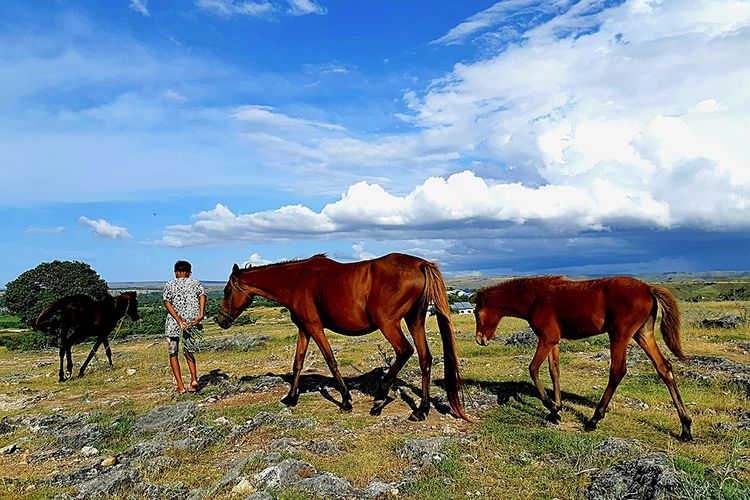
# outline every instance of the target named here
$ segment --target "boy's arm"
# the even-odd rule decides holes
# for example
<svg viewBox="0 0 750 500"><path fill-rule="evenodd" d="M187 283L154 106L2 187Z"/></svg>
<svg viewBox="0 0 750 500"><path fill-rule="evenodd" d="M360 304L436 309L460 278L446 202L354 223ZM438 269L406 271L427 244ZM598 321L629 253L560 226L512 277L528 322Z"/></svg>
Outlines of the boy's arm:
<svg viewBox="0 0 750 500"><path fill-rule="evenodd" d="M171 301L164 300L164 303L166 308L169 313L177 322L181 328L188 328L189 326L183 319L179 317L172 304Z"/></svg>
<svg viewBox="0 0 750 500"><path fill-rule="evenodd" d="M206 301L206 295L202 293L199 297L200 313L198 317L193 320L193 325L197 325L201 322L204 317Z"/></svg>

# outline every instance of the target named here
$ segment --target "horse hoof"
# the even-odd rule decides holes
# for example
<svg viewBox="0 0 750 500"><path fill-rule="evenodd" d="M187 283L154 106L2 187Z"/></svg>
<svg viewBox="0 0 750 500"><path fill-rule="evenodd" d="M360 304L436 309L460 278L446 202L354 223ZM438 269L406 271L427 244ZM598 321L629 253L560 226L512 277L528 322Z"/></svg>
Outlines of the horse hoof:
<svg viewBox="0 0 750 500"><path fill-rule="evenodd" d="M561 421L561 416L558 412L553 412L549 414L544 418L549 422L555 424L559 424Z"/></svg>
<svg viewBox="0 0 750 500"><path fill-rule="evenodd" d="M414 410L408 418L408 420L413 421L424 421L426 417L426 416L423 411Z"/></svg>
<svg viewBox="0 0 750 500"><path fill-rule="evenodd" d="M298 402L298 398L296 397L291 397L287 395L287 396L282 399L281 403L289 407L294 407L296 406Z"/></svg>
<svg viewBox="0 0 750 500"><path fill-rule="evenodd" d="M339 410L339 413L351 413L353 409L354 408L350 405L346 406L341 406Z"/></svg>
<svg viewBox="0 0 750 500"><path fill-rule="evenodd" d="M382 413L383 407L381 406L373 406L375 407L371 408L370 413L371 416L380 416Z"/></svg>
<svg viewBox="0 0 750 500"><path fill-rule="evenodd" d="M597 426L597 424L596 422L588 421L584 424L584 429L586 432L590 432L596 430Z"/></svg>
<svg viewBox="0 0 750 500"><path fill-rule="evenodd" d="M684 432L679 436L679 440L683 442L692 441L693 438L691 433L688 433Z"/></svg>

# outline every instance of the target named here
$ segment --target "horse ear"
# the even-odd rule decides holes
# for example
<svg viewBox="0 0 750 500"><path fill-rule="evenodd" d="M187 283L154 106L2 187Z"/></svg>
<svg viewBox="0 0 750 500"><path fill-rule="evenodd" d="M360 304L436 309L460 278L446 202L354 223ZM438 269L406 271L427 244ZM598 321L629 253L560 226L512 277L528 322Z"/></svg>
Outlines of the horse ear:
<svg viewBox="0 0 750 500"><path fill-rule="evenodd" d="M239 266L235 263L233 266L232 271L232 275L238 274L240 271L240 270Z"/></svg>

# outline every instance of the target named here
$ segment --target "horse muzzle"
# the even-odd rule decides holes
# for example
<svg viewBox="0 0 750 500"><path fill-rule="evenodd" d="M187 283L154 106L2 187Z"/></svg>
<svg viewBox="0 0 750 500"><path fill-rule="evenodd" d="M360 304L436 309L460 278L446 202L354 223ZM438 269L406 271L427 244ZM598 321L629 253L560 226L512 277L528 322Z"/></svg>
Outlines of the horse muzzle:
<svg viewBox="0 0 750 500"><path fill-rule="evenodd" d="M227 329L231 327L233 323L233 318L224 312L220 310L215 320L218 325L223 329Z"/></svg>

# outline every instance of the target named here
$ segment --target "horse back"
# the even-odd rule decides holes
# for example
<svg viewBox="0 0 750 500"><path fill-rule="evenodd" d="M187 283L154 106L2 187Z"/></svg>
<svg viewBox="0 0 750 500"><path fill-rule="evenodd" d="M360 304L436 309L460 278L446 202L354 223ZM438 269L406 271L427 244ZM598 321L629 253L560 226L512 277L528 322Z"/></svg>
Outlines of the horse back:
<svg viewBox="0 0 750 500"><path fill-rule="evenodd" d="M646 320L653 306L653 298L650 293L650 285L634 278L626 277L614 277L591 280L573 281L561 281L549 292L549 301L555 311L563 338L578 339L606 332L625 324L640 325Z"/></svg>
<svg viewBox="0 0 750 500"><path fill-rule="evenodd" d="M64 330L76 333L67 333L75 336L93 334L101 316L100 304L89 296L82 294L76 294L59 299L42 311L35 322L34 328L48 334L55 334L59 330Z"/></svg>
<svg viewBox="0 0 750 500"><path fill-rule="evenodd" d="M296 281L302 285L299 301L309 301L302 306L315 307L325 327L339 333L352 335L369 333L380 327L387 318L384 316L405 315L421 292L424 286L424 277L419 266L425 262L421 259L403 254L390 254L376 259L352 263L340 263L327 259L314 259L305 269L301 270Z"/></svg>

